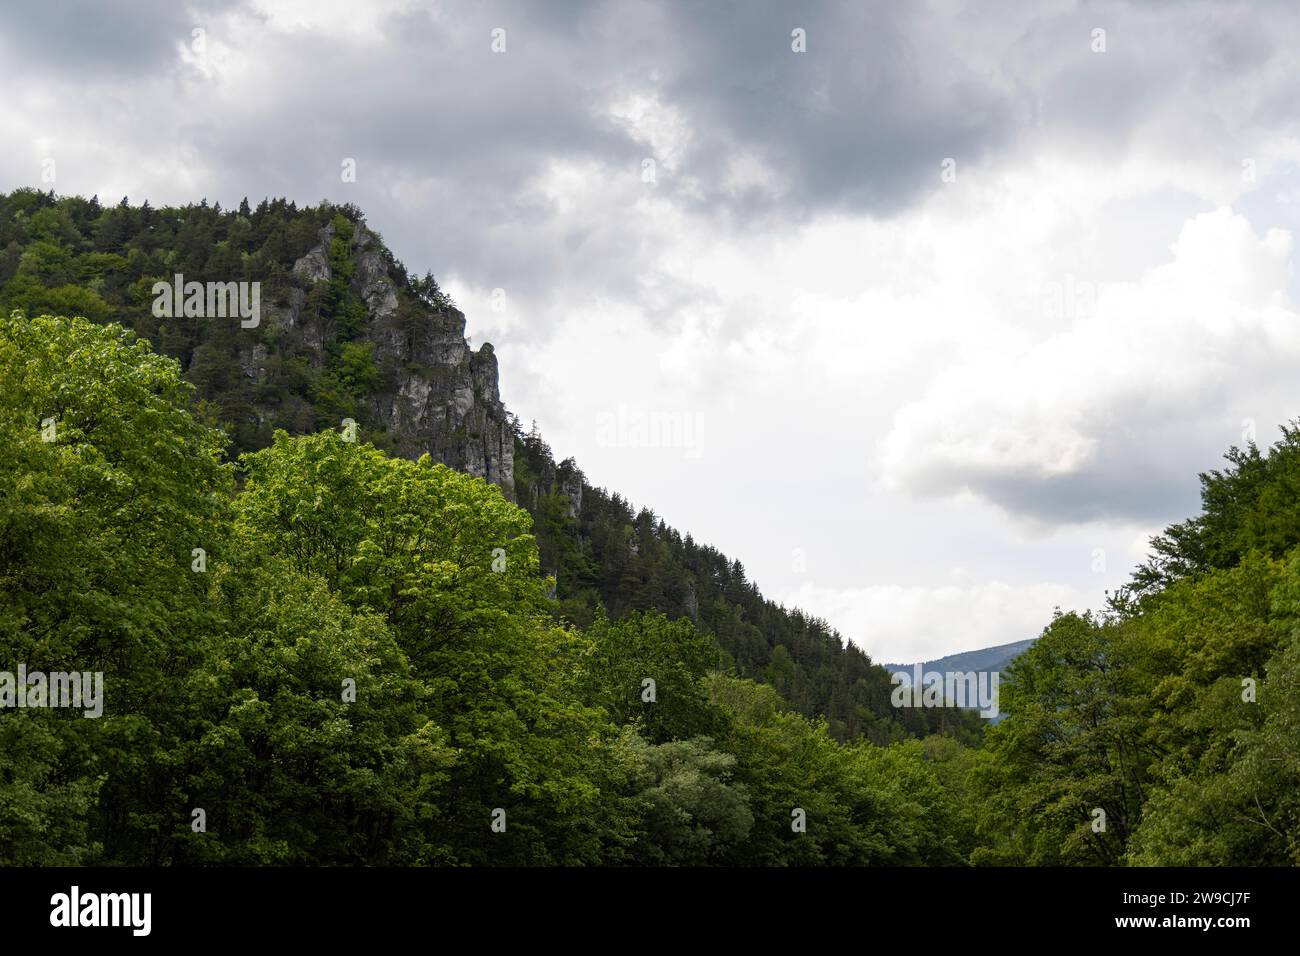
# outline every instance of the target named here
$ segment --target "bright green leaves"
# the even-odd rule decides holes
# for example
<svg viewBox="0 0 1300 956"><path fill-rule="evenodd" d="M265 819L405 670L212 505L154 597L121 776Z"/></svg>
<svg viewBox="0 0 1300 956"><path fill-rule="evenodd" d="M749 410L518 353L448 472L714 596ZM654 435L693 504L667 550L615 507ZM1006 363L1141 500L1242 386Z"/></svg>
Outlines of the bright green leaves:
<svg viewBox="0 0 1300 956"><path fill-rule="evenodd" d="M389 458L370 446L347 442L337 434L327 432L295 439L279 432L273 447L245 457L246 485L237 502L237 528L250 545L287 559L296 569L321 575L351 604L385 614L411 657L436 673L443 651L475 643L477 633L499 626L533 627L544 617L544 585L537 575L537 558L526 513L507 502L496 487L433 463L427 455L417 462Z"/></svg>
<svg viewBox="0 0 1300 956"><path fill-rule="evenodd" d="M231 473L220 461L224 437L196 421L185 408L190 392L172 361L151 355L145 344L117 327L44 317L29 321L17 316L0 320L0 425L0 462L10 479L0 496L0 542L8 557L3 572L4 609L0 614L7 649L34 657L32 666L69 661L119 670L132 686L183 646L206 583L191 571L193 548L220 555ZM119 687L115 703L120 707L136 702Z"/></svg>
<svg viewBox="0 0 1300 956"><path fill-rule="evenodd" d="M219 563L225 553L230 469L219 460L225 437L195 420L186 408L190 393L174 362L152 355L145 344L120 328L76 320L14 316L0 319L0 539L0 668L104 672L104 717L94 721L60 711L0 712L11 754L29 753L30 771L0 786L0 828L12 825L29 803L52 815L62 806L80 814L80 827L108 821L101 838L111 853L113 840L150 848L156 835L135 829L143 818L125 810L162 782L151 773L179 733L176 715L183 705L178 677L198 659L203 633L213 622L206 604L207 576L192 571L194 548ZM28 833L47 831L46 858L57 859L73 852L88 859L93 848L63 849L59 841L72 822L55 824L49 818L20 825ZM58 760L58 771L44 776L38 769L43 759ZM12 846L13 858L41 853ZM108 766L127 772L103 779ZM99 810L85 809L98 791Z"/></svg>
<svg viewBox="0 0 1300 956"><path fill-rule="evenodd" d="M441 731L424 713L429 690L417 679L380 615L353 611L319 579L272 560L219 576L213 596L230 628L215 636L202 665L190 678L200 729L187 751L189 802L208 811L206 832L181 832L180 860L193 862L379 864L436 862L447 854L427 825L436 816L454 754Z"/></svg>
<svg viewBox="0 0 1300 956"><path fill-rule="evenodd" d="M989 730L985 745L991 759L982 764L977 792L982 798L981 831L990 846L976 857L979 862L1024 863L1041 865L1112 864L1122 859L1125 843L1138 817L1153 758L1140 717L1151 686L1133 664L1121 632L1086 615L1059 614L1036 643L1012 664L1001 691L1002 707L1009 719ZM1105 813L1105 829L1093 829L1097 809Z"/></svg>
<svg viewBox="0 0 1300 956"><path fill-rule="evenodd" d="M725 863L743 844L755 823L745 786L736 781L736 757L716 747L710 738L703 737L652 744L633 734L625 742L635 762L628 785L631 794L627 807L637 821L638 835L630 860L640 865L703 865Z"/></svg>
<svg viewBox="0 0 1300 956"><path fill-rule="evenodd" d="M701 678L719 666L719 655L713 642L698 632L688 620L671 621L661 614L633 614L612 623L602 614L585 630L591 644L584 663L584 689L588 699L599 704L617 724L633 724L642 736L654 743L714 733L720 726L719 712L709 701Z"/></svg>
<svg viewBox="0 0 1300 956"><path fill-rule="evenodd" d="M1008 719L990 730L973 781L981 802L979 827L984 846L976 851L975 862L1024 864L1259 865L1293 862L1300 839L1300 777L1294 755L1296 675L1292 667L1300 606L1300 557L1280 562L1251 549L1230 566L1182 578L1145 596L1139 608L1103 621L1079 615L1059 615L1036 645L1015 662L1001 692Z"/></svg>
<svg viewBox="0 0 1300 956"><path fill-rule="evenodd" d="M527 513L507 502L496 487L436 464L427 456L415 462L387 457L372 447L351 443L329 432L297 439L279 433L272 447L245 457L246 485L236 504L236 531L252 559L263 556L322 580L352 609L381 618L428 694L422 710L439 729L456 758L447 785L457 798L433 821L461 860L485 862L508 859L529 863L569 858L572 833L541 827L546 819L576 818L596 802L600 788L588 778L600 768L591 742L601 729L598 714L570 697L577 651L570 636L552 624ZM495 808L507 810L507 829L496 841L487 821Z"/></svg>
<svg viewBox="0 0 1300 956"><path fill-rule="evenodd" d="M1170 527L1152 541L1153 556L1135 573L1131 592L1139 596L1155 593L1179 579L1233 567L1255 551L1278 559L1300 544L1300 510L1294 506L1300 498L1300 423L1282 426L1282 438L1264 453L1253 444L1243 450L1234 446L1224 455L1230 466L1222 471L1210 471L1201 475L1202 514ZM1118 599L1121 606L1129 597L1123 591Z"/></svg>

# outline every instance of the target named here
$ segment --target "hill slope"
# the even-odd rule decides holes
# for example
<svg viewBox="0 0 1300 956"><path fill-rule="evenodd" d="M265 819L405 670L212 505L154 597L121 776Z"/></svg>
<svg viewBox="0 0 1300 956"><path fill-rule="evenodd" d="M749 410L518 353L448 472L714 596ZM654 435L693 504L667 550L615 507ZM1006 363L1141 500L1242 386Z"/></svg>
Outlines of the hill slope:
<svg viewBox="0 0 1300 956"><path fill-rule="evenodd" d="M555 576L559 611L578 623L588 623L602 606L613 616L649 609L689 619L715 638L738 673L770 683L796 711L826 717L832 733L843 740L865 735L876 742L933 732L976 733L976 722L952 711L896 710L889 705L889 674L821 621L765 600L737 561L668 527L648 509L634 510L620 495L590 486L573 460L556 463L540 434L525 433L499 399L497 360L489 343L473 351L464 340L465 317L440 290L431 274L412 276L352 206L301 207L280 198L227 211L206 202L179 208L100 204L97 200L23 190L0 196L0 308L121 322L179 361L213 418L227 430L237 453L269 447L277 428L298 435L357 421L365 440L390 453L413 458L427 451L439 461L495 484L532 514L544 572ZM235 320L155 316L153 285L181 274L185 282L260 282L261 321L247 329Z"/></svg>

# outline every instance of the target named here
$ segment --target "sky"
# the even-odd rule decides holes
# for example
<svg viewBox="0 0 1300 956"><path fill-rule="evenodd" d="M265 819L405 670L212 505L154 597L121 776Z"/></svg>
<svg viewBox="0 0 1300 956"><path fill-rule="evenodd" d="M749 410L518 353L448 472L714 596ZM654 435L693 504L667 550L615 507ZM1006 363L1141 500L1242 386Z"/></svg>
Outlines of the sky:
<svg viewBox="0 0 1300 956"><path fill-rule="evenodd" d="M1300 415L1300 321L1293 264L1300 217L1300 75L1289 56L1300 40L1300 6L1283 3L1035 3L409 2L401 0L89 3L50 1L0 13L0 50L10 82L0 102L0 190L28 186L156 205L275 197L355 203L411 272L432 271L465 312L471 342L496 346L504 402L588 477L739 560L768 597L821 616L878 660L905 662L1037 636L1055 610L1098 608L1144 556L1151 535L1198 510L1198 472L1219 466L1229 446L1276 440L1278 425Z"/></svg>

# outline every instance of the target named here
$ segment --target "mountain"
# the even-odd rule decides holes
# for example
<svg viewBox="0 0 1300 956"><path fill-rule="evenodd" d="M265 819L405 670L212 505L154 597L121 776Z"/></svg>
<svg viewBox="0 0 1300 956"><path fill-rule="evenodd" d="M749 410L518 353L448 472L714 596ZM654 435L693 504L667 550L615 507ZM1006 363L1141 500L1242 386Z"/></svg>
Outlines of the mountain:
<svg viewBox="0 0 1300 956"><path fill-rule="evenodd" d="M1026 640L953 654L937 659L920 662L923 671L956 672L1004 671L1009 663L1034 644L1037 638ZM915 664L899 664L888 663L880 665L891 674L901 672L912 674Z"/></svg>
<svg viewBox="0 0 1300 956"><path fill-rule="evenodd" d="M0 309L122 323L179 363L198 393L203 413L225 429L237 454L270 447L277 429L301 435L356 422L362 439L389 453L413 459L427 452L436 460L495 485L532 515L544 573L555 577L555 614L583 626L604 609L615 619L630 612L658 610L672 618L687 618L716 641L735 673L770 684L802 715L824 716L834 737L880 742L938 732L971 738L980 731L968 714L891 707L889 674L821 620L764 599L741 562L676 531L646 507L637 509L615 492L593 487L573 460L557 462L537 429L525 432L499 399L497 359L490 343L472 350L464 337L465 317L430 275L410 275L354 206L324 203L308 208L280 198L227 210L207 202L163 209L56 195L28 189L0 196ZM176 283L257 283L260 312L255 323L231 318L199 318L157 308L155 288Z"/></svg>
<svg viewBox="0 0 1300 956"><path fill-rule="evenodd" d="M1032 647L1037 638L964 652L920 663L922 672L957 673L981 672L1002 674L1011 661ZM883 668L891 674L904 673L910 678L914 676L916 664L882 664ZM1005 718L1005 713L1000 713L990 718L990 722L996 724Z"/></svg>
<svg viewBox="0 0 1300 956"><path fill-rule="evenodd" d="M102 210L96 202L19 191L0 202L0 305L28 312L75 313L100 321L117 320L150 340L158 350L178 360L204 400L209 401L240 452L267 447L276 428L298 433L339 426L348 417L360 423L367 439L388 452L414 458L426 451L441 462L494 483L513 498L514 426L498 397L496 359L490 344L471 351L464 337L465 319L429 278L413 281L354 209L323 206L302 211L280 200L228 212L202 204L179 209L120 206ZM157 316L153 307L153 281L172 282L177 275L185 282L259 282L261 316L253 328L231 320Z"/></svg>

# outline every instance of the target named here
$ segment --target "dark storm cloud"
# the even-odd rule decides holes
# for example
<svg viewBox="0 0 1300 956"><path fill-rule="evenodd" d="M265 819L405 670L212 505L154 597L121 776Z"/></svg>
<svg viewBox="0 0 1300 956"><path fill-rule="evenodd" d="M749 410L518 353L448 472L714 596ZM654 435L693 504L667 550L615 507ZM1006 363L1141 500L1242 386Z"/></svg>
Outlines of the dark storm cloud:
<svg viewBox="0 0 1300 956"><path fill-rule="evenodd" d="M1183 455L1173 464L1162 463L1160 468L1135 468L1132 462L1114 462L1110 469L1096 468L1070 475L1048 478L1010 474L983 475L964 481L953 476L929 490L939 494L947 494L957 487L963 487L1007 512L1052 526L1112 520L1125 520L1158 525L1168 524L1196 511L1199 500L1195 480L1186 465L1189 449L1178 449Z"/></svg>
<svg viewBox="0 0 1300 956"><path fill-rule="evenodd" d="M305 202L327 197L357 201L416 268L431 266L489 286L509 283L528 295L551 285L574 255L628 261L640 259L638 224L624 207L594 210L581 227L564 226L528 187L552 162L589 160L636 178L649 149L607 115L613 98L643 91L684 115L694 144L674 175L661 166L659 194L741 225L755 216L799 218L823 208L891 214L938 185L941 159L974 160L1008 137L1013 114L1002 98L952 62L950 51L932 49L905 4L817 4L796 10L780 3L676 4L610 2L450 4L396 14L382 24L382 45L295 29L276 38L273 83L258 99L214 115L204 109L162 136L193 146L220 178L209 189L214 198L282 192ZM209 30L211 43L241 44L239 35L222 36L221 5L148 4L111 6L86 2L37 6L7 16L3 43L30 68L63 81L107 71L144 78L182 69L176 54L196 24ZM752 156L775 172L779 189L728 189L728 166L740 156ZM343 156L359 161L358 183L342 189L337 171ZM491 29L506 28L509 53L495 56L488 46ZM807 30L809 53L791 52L791 29ZM636 278L610 292L635 294Z"/></svg>
<svg viewBox="0 0 1300 956"><path fill-rule="evenodd" d="M5 4L0 15L0 41L11 62L17 60L30 67L54 71L65 77L93 80L105 74L135 74L154 71L173 57L178 44L190 42L192 30L203 25L205 19L237 6L237 0L208 0L194 5L170 0L144 0L116 3L99 0L49 0L45 2Z"/></svg>
<svg viewBox="0 0 1300 956"><path fill-rule="evenodd" d="M711 135L701 162L715 166L712 183L723 178L717 168L730 152L752 150L789 179L783 202L801 212L831 207L874 213L893 213L938 185L941 160L975 161L1011 134L1015 112L1007 98L961 64L958 51L932 42L916 13L921 5L824 3L801 7L766 1L674 6L673 34L684 46L680 72L666 84L672 100L689 104L689 111ZM803 29L807 53L792 52L792 31ZM751 204L771 200L750 194Z"/></svg>
<svg viewBox="0 0 1300 956"><path fill-rule="evenodd" d="M635 172L644 150L600 115L616 53L582 39L592 27L586 5L569 4L543 24L530 6L466 6L435 20L421 14L404 14L386 22L382 47L308 33L286 40L275 89L264 104L252 104L238 121L238 137L219 126L197 132L205 156L219 155L223 193L261 192L271 187L308 200L325 197L359 204L413 269L454 273L473 283L507 287L519 294L539 294L564 273L564 261L582 243L530 189L536 177L554 162L590 158ZM629 229L612 228L601 254L619 254L609 243L634 242ZM357 160L357 183L343 185L338 174L344 157ZM492 28L507 29L507 54L493 54L489 43Z"/></svg>
<svg viewBox="0 0 1300 956"><path fill-rule="evenodd" d="M690 142L671 169L662 156L656 194L726 230L786 229L822 212L894 216L941 188L940 163L951 156L962 172L1012 152L1018 139L1048 131L1112 159L1140 120L1188 87L1188 76L1204 61L1211 75L1261 67L1277 49L1262 19L1169 6L980 4L715 2L513 2L433 4L393 14L378 24L379 40L305 28L279 30L261 10L246 5L238 18L222 17L226 4L101 4L85 1L6 10L0 44L21 66L22 82L66 95L91 80L122 109L123 136L139 138L128 111L165 146L193 150L213 177L199 191L223 202L283 193L303 203L326 198L359 204L408 265L537 300L573 286L639 303L653 317L660 304L698 295L698 289L665 289L653 274L655 254L635 209L636 189L611 198L607 180L624 174L633 185L651 148L608 115L611 102L634 93L652 96L682 117ZM178 55L195 25L205 26L214 51L223 43L256 59L269 74L265 87L235 103L214 94ZM538 178L559 161L603 169L605 182L576 197L579 214L563 214L535 190ZM753 160L773 181L737 184L730 178L736 163ZM1110 49L1100 58L1087 47L1092 25L1109 28ZM342 158L358 161L357 183L339 182ZM490 51L490 30L507 29L508 53ZM792 29L806 32L807 53L792 52ZM203 196L150 197L174 202Z"/></svg>

